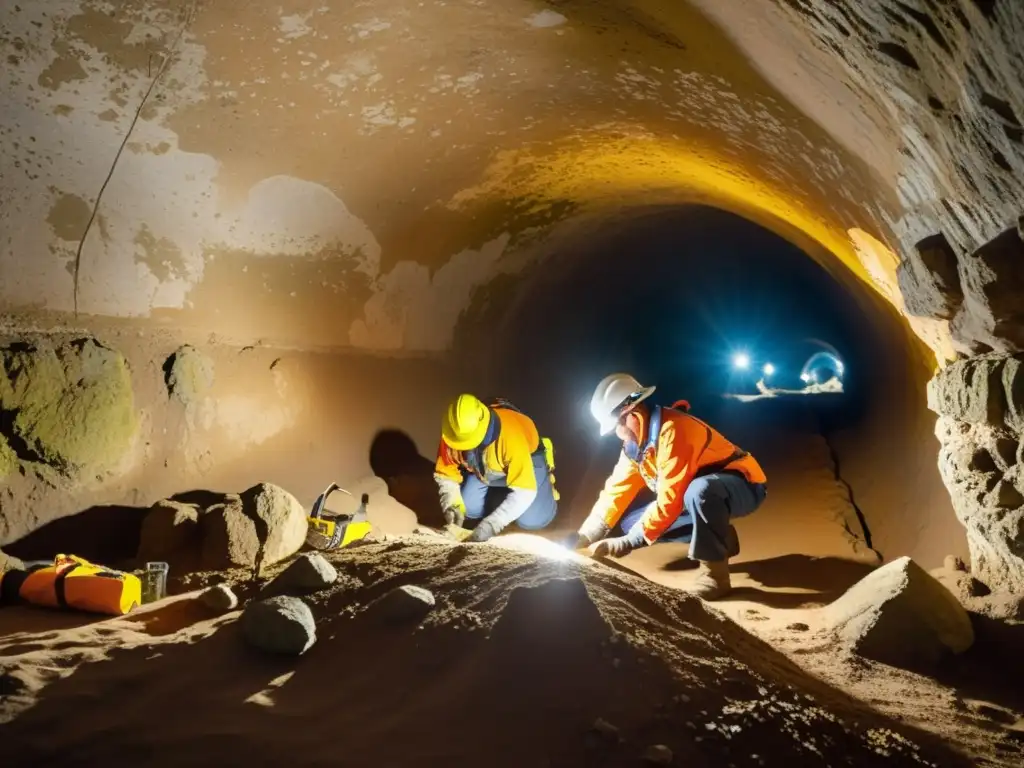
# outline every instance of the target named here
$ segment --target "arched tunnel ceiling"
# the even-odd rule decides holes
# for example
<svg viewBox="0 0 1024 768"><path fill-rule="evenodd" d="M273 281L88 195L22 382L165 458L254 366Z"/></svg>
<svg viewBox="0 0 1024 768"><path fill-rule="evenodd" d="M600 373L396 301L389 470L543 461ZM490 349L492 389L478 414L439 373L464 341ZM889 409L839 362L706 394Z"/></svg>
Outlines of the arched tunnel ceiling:
<svg viewBox="0 0 1024 768"><path fill-rule="evenodd" d="M895 252L941 230L961 253L972 250L1014 221L1024 200L1020 126L1023 14L1008 2L699 0L692 5L638 0L486 0L238 3L56 1L4 5L0 32L5 61L0 99L0 218L0 306L8 312L68 311L201 327L229 337L396 352L443 351L475 289L530 262L539 240L579 218L636 203L704 201L746 215L793 239L822 261L838 260L897 304ZM945 324L916 319L914 328L942 353Z"/></svg>

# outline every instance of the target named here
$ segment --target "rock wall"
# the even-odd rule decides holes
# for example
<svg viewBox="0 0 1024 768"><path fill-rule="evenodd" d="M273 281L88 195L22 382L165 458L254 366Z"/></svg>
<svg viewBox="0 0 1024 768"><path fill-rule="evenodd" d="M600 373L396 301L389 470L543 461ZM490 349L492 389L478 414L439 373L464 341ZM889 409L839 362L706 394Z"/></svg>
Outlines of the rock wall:
<svg viewBox="0 0 1024 768"><path fill-rule="evenodd" d="M971 558L971 573L993 591L1024 591L1024 468L1023 442L1024 421L1024 355L992 353L953 363L939 373L928 386L929 407L940 415L936 429L941 445L939 460L940 472L952 498L956 514L966 529Z"/></svg>
<svg viewBox="0 0 1024 768"><path fill-rule="evenodd" d="M18 334L16 341L0 341L0 547L76 512L95 524L95 535L117 536L118 521L140 518L156 500L197 490L239 490L267 481L286 487L307 508L332 480L355 492L373 470L409 475L409 464L419 469L436 448L437 418L449 393L448 369L432 359L385 359L353 355L320 354L256 344L242 348L170 330L142 332L130 327L107 326L86 337L80 333ZM380 431L390 429L391 442L378 440Z"/></svg>

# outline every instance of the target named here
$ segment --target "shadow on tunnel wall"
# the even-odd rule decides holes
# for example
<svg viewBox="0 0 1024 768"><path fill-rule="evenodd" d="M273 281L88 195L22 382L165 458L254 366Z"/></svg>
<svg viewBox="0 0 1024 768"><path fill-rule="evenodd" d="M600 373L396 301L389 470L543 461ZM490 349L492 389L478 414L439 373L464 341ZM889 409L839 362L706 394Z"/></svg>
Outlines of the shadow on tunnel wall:
<svg viewBox="0 0 1024 768"><path fill-rule="evenodd" d="M414 512L420 524L433 527L443 527L444 521L436 484L433 477L434 463L420 454L415 442L407 433L395 428L387 428L378 432L372 441L369 454L369 464L374 474L384 480L391 496Z"/></svg>
<svg viewBox="0 0 1024 768"><path fill-rule="evenodd" d="M89 508L79 513L52 521L13 543L4 546L4 552L22 560L52 560L56 554L72 554L97 563L114 567L123 566L135 558L139 546L142 522L150 508L118 505L103 505Z"/></svg>

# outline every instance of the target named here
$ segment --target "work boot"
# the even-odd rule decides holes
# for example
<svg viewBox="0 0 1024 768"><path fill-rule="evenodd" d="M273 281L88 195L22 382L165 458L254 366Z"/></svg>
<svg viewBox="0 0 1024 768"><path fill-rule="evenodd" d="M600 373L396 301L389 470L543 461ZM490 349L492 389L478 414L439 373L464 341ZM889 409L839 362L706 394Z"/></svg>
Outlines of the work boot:
<svg viewBox="0 0 1024 768"><path fill-rule="evenodd" d="M687 591L702 599L710 601L719 599L728 593L731 589L731 583L728 563L725 559L718 561L701 561L695 580Z"/></svg>
<svg viewBox="0 0 1024 768"><path fill-rule="evenodd" d="M739 555L740 551L740 545L738 533L734 526L729 525L726 537L727 560Z"/></svg>

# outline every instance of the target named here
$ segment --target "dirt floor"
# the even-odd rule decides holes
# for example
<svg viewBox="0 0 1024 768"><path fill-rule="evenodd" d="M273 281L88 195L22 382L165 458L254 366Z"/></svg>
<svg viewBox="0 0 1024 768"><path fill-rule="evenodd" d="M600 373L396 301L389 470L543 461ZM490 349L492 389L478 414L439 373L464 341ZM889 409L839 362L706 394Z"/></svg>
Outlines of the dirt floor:
<svg viewBox="0 0 1024 768"><path fill-rule="evenodd" d="M237 626L238 611L218 617L187 592L120 619L97 620L20 607L0 611L0 760L7 765L181 765L186 752L188 765L376 765L639 766L650 746L668 746L674 766L845 765L1021 766L1024 762L1020 666L996 668L981 645L942 671L939 681L854 659L818 630L818 607L835 598L870 566L844 561L793 556L736 562L736 596L713 606L674 590L692 577L679 549L667 544L607 565L579 558L538 537L515 533L484 544L461 544L412 534L330 555L342 577L331 588L306 597L317 619L317 643L299 659L265 657L243 645ZM420 625L385 622L375 601L398 585L430 588L438 604ZM266 579L237 585L242 600L258 595ZM231 574L204 576L183 586L193 588ZM989 684L984 671L1003 673L1000 685Z"/></svg>

